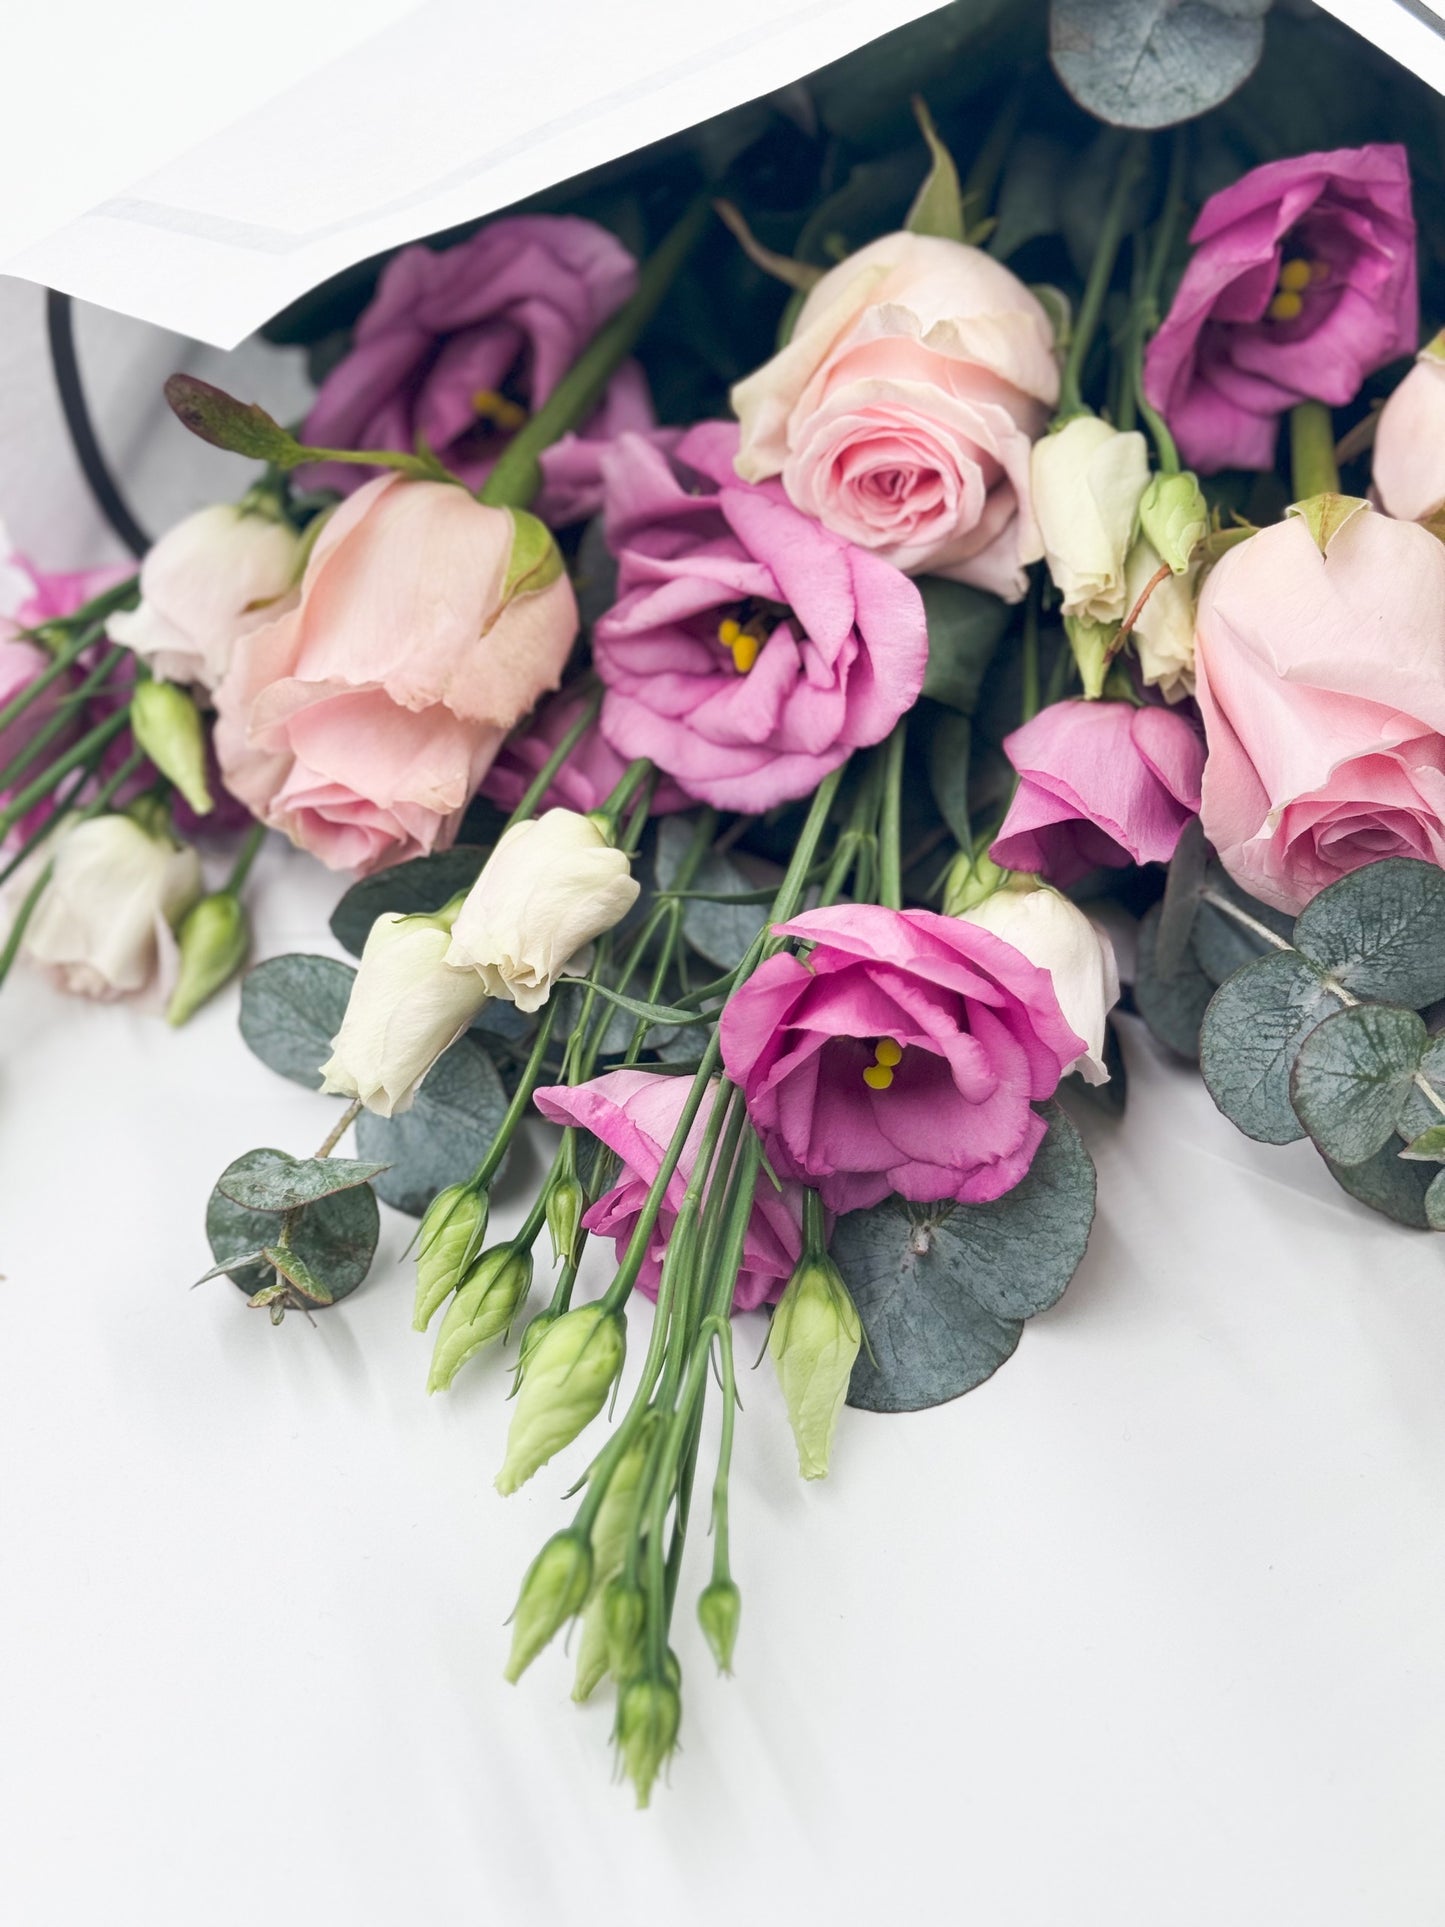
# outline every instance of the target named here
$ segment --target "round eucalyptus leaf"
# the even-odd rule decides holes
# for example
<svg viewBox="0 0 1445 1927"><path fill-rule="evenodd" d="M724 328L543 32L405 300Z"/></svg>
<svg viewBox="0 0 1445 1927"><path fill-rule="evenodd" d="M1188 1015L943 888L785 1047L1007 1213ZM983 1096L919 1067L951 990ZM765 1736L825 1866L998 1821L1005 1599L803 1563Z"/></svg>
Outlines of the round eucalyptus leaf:
<svg viewBox="0 0 1445 1927"><path fill-rule="evenodd" d="M1445 870L1415 858L1387 858L1347 874L1315 897L1295 920L1294 943L1302 954L1358 997L1420 1009L1445 997Z"/></svg>
<svg viewBox="0 0 1445 1927"><path fill-rule="evenodd" d="M1260 60L1264 45L1264 19L1272 0L1051 0L1050 48L1053 64L1068 91L1087 111L1115 125L1149 129L1164 127L1198 116L1225 100L1247 80Z"/></svg>
<svg viewBox="0 0 1445 1927"><path fill-rule="evenodd" d="M1388 1144L1372 1157L1354 1165L1337 1164L1326 1158L1325 1164L1339 1185L1356 1200L1409 1228L1424 1230L1432 1228L1426 1212L1426 1195L1440 1174L1433 1164L1407 1160L1398 1155L1399 1146Z"/></svg>
<svg viewBox="0 0 1445 1927"><path fill-rule="evenodd" d="M320 1066L331 1056L332 1040L341 1027L355 974L353 967L326 957L292 953L271 959L252 968L242 981L239 1020L242 1037L254 1054L272 1070L314 1092L320 1088Z"/></svg>
<svg viewBox="0 0 1445 1927"><path fill-rule="evenodd" d="M683 903L682 932L693 949L721 970L731 970L745 957L766 917L766 905L752 902L709 901L694 895ZM694 871L686 887L690 892L707 893L718 899L756 895L755 885L728 856L710 850ZM687 818L668 816L659 825L654 866L659 890L672 889L692 840L693 826Z"/></svg>
<svg viewBox="0 0 1445 1927"><path fill-rule="evenodd" d="M410 1109L389 1120L363 1111L356 1124L356 1142L361 1155L390 1167L374 1181L377 1193L388 1203L413 1216L421 1216L439 1191L470 1176L493 1142L507 1107L506 1093L490 1056L470 1034L453 1043L427 1075Z"/></svg>
<svg viewBox="0 0 1445 1927"><path fill-rule="evenodd" d="M1423 1022L1414 1011L1391 1006L1359 1004L1329 1016L1309 1033L1300 1048L1290 1075L1290 1097L1294 1111L1320 1150L1336 1164L1360 1164L1392 1142L1427 1039Z"/></svg>
<svg viewBox="0 0 1445 1927"><path fill-rule="evenodd" d="M1419 1068L1421 1077L1430 1085L1440 1102L1435 1101L1417 1085L1413 1083L1407 1093L1397 1125L1407 1140L1416 1138L1442 1123L1441 1103L1445 1103L1445 1035L1436 1035L1429 1039L1422 1054Z"/></svg>
<svg viewBox="0 0 1445 1927"><path fill-rule="evenodd" d="M1191 947L1187 945L1178 968L1167 976L1159 971L1157 960L1157 940L1163 908L1156 904L1147 912L1140 925L1133 997L1135 1006L1152 1034L1177 1054L1192 1061L1198 1060L1200 1028L1216 986L1200 969Z"/></svg>
<svg viewBox="0 0 1445 1927"><path fill-rule="evenodd" d="M321 1280L335 1301L351 1294L367 1275L379 1236L379 1212L374 1192L364 1184L322 1198L300 1210L291 1238L292 1247L311 1275ZM281 1228L277 1212L252 1210L234 1202L220 1187L245 1175L272 1170L287 1154L274 1149L260 1148L244 1154L229 1167L211 1195L206 1211L206 1232L216 1264L224 1265L275 1244ZM227 1274L250 1297L276 1280L274 1270L258 1263L239 1267Z"/></svg>
<svg viewBox="0 0 1445 1927"><path fill-rule="evenodd" d="M1231 976L1216 991L1206 1011L1200 1035L1200 1068L1217 1107L1244 1133L1260 1142L1281 1144L1294 1141L1306 1134L1290 1103L1289 1076L1299 1045L1321 1020L1339 1007L1339 1001L1325 986L1318 973L1292 951L1276 951L1259 958Z"/></svg>
<svg viewBox="0 0 1445 1927"><path fill-rule="evenodd" d="M1424 1207L1427 1223L1432 1230L1445 1230L1445 1171L1439 1171L1435 1175L1425 1194Z"/></svg>
<svg viewBox="0 0 1445 1927"><path fill-rule="evenodd" d="M297 1159L280 1152L270 1164L238 1162L224 1173L217 1186L233 1202L256 1212L281 1212L311 1204L319 1199L371 1181L386 1168L379 1164L341 1158Z"/></svg>
<svg viewBox="0 0 1445 1927"><path fill-rule="evenodd" d="M490 852L485 847L459 845L441 853L415 858L361 879L344 893L330 919L331 934L352 954L359 957L376 917L386 913L417 914L437 911L474 883Z"/></svg>

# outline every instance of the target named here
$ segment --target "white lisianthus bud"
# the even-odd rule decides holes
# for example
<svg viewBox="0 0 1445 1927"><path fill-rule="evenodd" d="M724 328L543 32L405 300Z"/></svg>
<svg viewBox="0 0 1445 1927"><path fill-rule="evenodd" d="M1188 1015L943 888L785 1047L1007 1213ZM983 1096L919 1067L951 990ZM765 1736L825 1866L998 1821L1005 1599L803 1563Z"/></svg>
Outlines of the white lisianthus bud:
<svg viewBox="0 0 1445 1927"><path fill-rule="evenodd" d="M174 682L148 680L136 687L130 705L131 728L136 747L142 750L161 773L171 781L197 815L207 815L214 807L208 784L205 736L197 706L191 696Z"/></svg>
<svg viewBox="0 0 1445 1927"><path fill-rule="evenodd" d="M1077 416L1033 445L1031 464L1032 501L1051 577L1062 594L1064 615L1085 617L1096 622L1119 622L1125 613L1125 563L1133 537L1140 499L1149 480L1147 445L1138 431L1120 432L1094 415Z"/></svg>
<svg viewBox="0 0 1445 1927"><path fill-rule="evenodd" d="M241 507L222 503L195 512L170 529L146 554L140 570L141 601L135 610L114 615L108 621L109 636L147 661L158 678L213 690L225 675L236 640L289 608L299 578L303 548L302 536L259 499Z"/></svg>
<svg viewBox="0 0 1445 1927"><path fill-rule="evenodd" d="M202 892L201 866L195 850L153 833L127 815L109 815L82 822L63 837L49 882L27 931L24 947L31 960L50 969L67 992L102 999L118 998L144 990L154 977L164 949L173 954L172 930Z"/></svg>
<svg viewBox="0 0 1445 1927"><path fill-rule="evenodd" d="M1194 693L1196 591L1199 569L1197 564L1183 574L1170 574L1153 584L1130 632L1129 640L1136 653L1145 684L1157 687L1171 705L1185 700ZM1131 551L1126 574L1126 591L1131 611L1163 565L1156 549L1141 535Z"/></svg>
<svg viewBox="0 0 1445 1927"><path fill-rule="evenodd" d="M333 1041L332 1056L322 1068L322 1090L360 1099L367 1109L385 1118L408 1110L425 1075L447 1048L468 1028L488 998L487 988L475 972L454 968L445 961L452 935L450 910L429 914L407 915L391 912L378 916L367 939L341 1027Z"/></svg>
<svg viewBox="0 0 1445 1927"><path fill-rule="evenodd" d="M1167 562L1173 574L1182 575L1189 569L1199 545L1209 533L1209 508L1195 476L1187 471L1153 475L1139 503L1139 534L1155 549L1160 562Z"/></svg>
<svg viewBox="0 0 1445 1927"><path fill-rule="evenodd" d="M697 1610L699 1623L721 1674L730 1674L741 1613L741 1596L738 1587L729 1577L712 1580L699 1596Z"/></svg>
<svg viewBox="0 0 1445 1927"><path fill-rule="evenodd" d="M619 1314L605 1312L600 1302L570 1309L548 1326L527 1357L508 1437L504 1462L495 1483L504 1496L516 1490L557 1452L567 1446L601 1410L622 1366L625 1349L624 1321Z"/></svg>
<svg viewBox="0 0 1445 1927"><path fill-rule="evenodd" d="M675 1748L680 1724L681 1709L678 1691L672 1681L643 1678L635 1679L623 1689L618 1702L616 1738L623 1769L636 1787L638 1808L646 1808L655 1779Z"/></svg>
<svg viewBox="0 0 1445 1927"><path fill-rule="evenodd" d="M1109 1081L1104 1059L1107 1014L1118 1000L1120 989L1116 959L1111 941L1070 899L1034 878L1018 875L1007 886L965 912L963 918L993 932L1050 975L1064 1020L1088 1048L1069 1068L1094 1086Z"/></svg>
<svg viewBox="0 0 1445 1927"><path fill-rule="evenodd" d="M485 1233L489 1207L487 1194L457 1184L440 1191L427 1209L418 1234L413 1330L425 1331L438 1307L458 1286Z"/></svg>
<svg viewBox="0 0 1445 1927"><path fill-rule="evenodd" d="M609 1647L605 1591L612 1579L623 1570L634 1521L638 1489L650 1455L651 1431L645 1427L613 1469L591 1530L592 1571L591 1594L583 1616L573 1697L580 1704L588 1698L607 1671Z"/></svg>
<svg viewBox="0 0 1445 1927"><path fill-rule="evenodd" d="M805 1255L790 1280L772 1318L767 1347L775 1366L798 1450L799 1469L805 1480L827 1476L832 1441L861 1343L862 1330L856 1307L836 1266L825 1256Z"/></svg>
<svg viewBox="0 0 1445 1927"><path fill-rule="evenodd" d="M533 1269L531 1250L504 1244L482 1254L459 1286L439 1329L427 1386L428 1393L448 1389L461 1366L479 1349L506 1334L530 1288Z"/></svg>
<svg viewBox="0 0 1445 1927"><path fill-rule="evenodd" d="M612 846L594 819L560 807L505 831L457 915L447 962L479 973L488 995L511 1000L523 1011L534 1012L547 1001L557 977L582 965L582 955L594 939L622 920L640 893L626 854Z"/></svg>
<svg viewBox="0 0 1445 1927"><path fill-rule="evenodd" d="M512 1647L505 1676L513 1684L567 1621L581 1611L590 1591L592 1560L587 1539L574 1530L565 1530L554 1535L542 1549L525 1576L513 1619Z"/></svg>
<svg viewBox="0 0 1445 1927"><path fill-rule="evenodd" d="M176 981L166 1010L167 1020L173 1027L183 1025L241 969L250 945L250 927L245 908L234 892L222 891L201 898L187 912L178 930L179 966Z"/></svg>

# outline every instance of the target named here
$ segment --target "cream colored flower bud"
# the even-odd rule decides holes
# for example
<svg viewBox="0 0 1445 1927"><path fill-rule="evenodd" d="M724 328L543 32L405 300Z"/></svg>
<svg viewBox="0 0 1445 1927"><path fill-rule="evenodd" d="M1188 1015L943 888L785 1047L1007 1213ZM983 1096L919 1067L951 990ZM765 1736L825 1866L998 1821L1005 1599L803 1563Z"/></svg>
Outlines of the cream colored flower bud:
<svg viewBox="0 0 1445 1927"><path fill-rule="evenodd" d="M964 919L993 932L1050 975L1065 1023L1085 1042L1086 1051L1068 1067L1096 1086L1110 1077L1104 1061L1107 1014L1119 1000L1120 988L1113 944L1071 900L1036 879L1019 875L1005 888L964 912Z"/></svg>
<svg viewBox="0 0 1445 1927"><path fill-rule="evenodd" d="M448 1389L460 1367L479 1349L507 1333L530 1288L533 1269L531 1251L506 1243L482 1254L461 1283L439 1329L427 1386L428 1393Z"/></svg>
<svg viewBox="0 0 1445 1927"><path fill-rule="evenodd" d="M424 1331L442 1302L455 1290L485 1234L489 1205L486 1195L459 1184L445 1189L434 1198L422 1220L418 1236L413 1330Z"/></svg>
<svg viewBox="0 0 1445 1927"><path fill-rule="evenodd" d="M535 1011L547 1001L557 977L585 966L585 954L593 940L622 920L640 893L625 853L612 846L595 820L560 807L506 830L456 916L447 962L479 973L489 995L512 1000L524 1011Z"/></svg>
<svg viewBox="0 0 1445 1927"><path fill-rule="evenodd" d="M1149 479L1147 444L1138 431L1120 432L1096 416L1082 414L1035 443L1031 456L1031 481L1033 504L1051 577L1062 594L1064 614L1101 622L1119 622L1125 613L1125 564L1134 535L1139 503Z"/></svg>
<svg viewBox="0 0 1445 1927"><path fill-rule="evenodd" d="M1163 564L1157 550L1142 535L1131 550L1126 579L1130 610L1149 591L1130 632L1129 641L1136 654L1145 684L1157 687L1171 705L1192 696L1195 685L1195 629L1198 564L1185 572L1154 580Z"/></svg>
<svg viewBox="0 0 1445 1927"><path fill-rule="evenodd" d="M333 1055L322 1068L322 1090L360 1099L368 1110L388 1118L410 1108L421 1081L443 1052L468 1028L490 995L485 984L471 971L456 969L446 962L451 926L448 912L429 915L386 913L376 919L365 945L342 1025L333 1042Z"/></svg>
<svg viewBox="0 0 1445 1927"><path fill-rule="evenodd" d="M605 1312L600 1302L570 1309L547 1327L526 1360L509 1432L504 1462L495 1484L503 1495L515 1491L557 1452L570 1443L601 1410L622 1366L625 1349L625 1325L620 1314Z"/></svg>
<svg viewBox="0 0 1445 1927"><path fill-rule="evenodd" d="M1176 576L1188 571L1200 544L1209 532L1209 508L1195 476L1187 472L1153 475L1139 502L1139 532Z"/></svg>
<svg viewBox="0 0 1445 1927"><path fill-rule="evenodd" d="M173 952L171 932L202 891L201 866L195 850L149 831L127 815L108 815L81 822L62 837L50 879L26 934L23 947L31 960L49 969L67 992L102 999L118 998L144 990L156 974L163 947Z"/></svg>
<svg viewBox="0 0 1445 1927"><path fill-rule="evenodd" d="M794 1273L773 1315L767 1348L775 1366L797 1446L800 1472L805 1479L822 1478L828 1473L832 1441L862 1339L861 1321L840 1272L829 1258L805 1256Z"/></svg>
<svg viewBox="0 0 1445 1927"><path fill-rule="evenodd" d="M572 1529L556 1533L545 1545L526 1574L514 1614L512 1648L504 1676L513 1684L565 1623L581 1611L588 1594L591 1576L591 1557L586 1538Z"/></svg>
<svg viewBox="0 0 1445 1927"><path fill-rule="evenodd" d="M130 704L130 721L135 744L179 791L196 815L207 815L214 807L208 783L204 730L195 702L187 692L173 683L151 679L137 685Z"/></svg>

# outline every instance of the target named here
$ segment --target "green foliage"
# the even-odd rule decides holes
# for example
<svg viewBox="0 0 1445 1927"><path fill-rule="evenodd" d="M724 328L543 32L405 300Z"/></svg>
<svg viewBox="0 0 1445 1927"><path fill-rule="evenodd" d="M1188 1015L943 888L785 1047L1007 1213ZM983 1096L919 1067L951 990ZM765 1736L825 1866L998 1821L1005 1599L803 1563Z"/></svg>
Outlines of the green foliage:
<svg viewBox="0 0 1445 1927"><path fill-rule="evenodd" d="M471 1035L458 1040L429 1071L410 1109L389 1120L363 1111L356 1124L357 1150L386 1167L376 1180L376 1189L383 1200L411 1216L422 1217L438 1192L469 1177L488 1150L500 1126L507 1107L506 1093L491 1057Z"/></svg>
<svg viewBox="0 0 1445 1927"><path fill-rule="evenodd" d="M490 851L475 845L458 845L444 852L415 858L362 879L344 892L329 921L332 934L351 954L359 957L376 917L386 913L414 914L436 912L475 883Z"/></svg>
<svg viewBox="0 0 1445 1927"><path fill-rule="evenodd" d="M1187 4L1161 4L1161 0L1051 0L1050 44L1054 68L1079 104L1105 121L1132 128L1159 128L1195 117L1225 100L1247 80L1260 60L1264 45L1264 19L1272 0L1187 0Z"/></svg>
<svg viewBox="0 0 1445 1927"><path fill-rule="evenodd" d="M239 1020L242 1037L254 1054L280 1075L311 1090L319 1089L321 1065L330 1058L332 1041L342 1025L355 973L350 966L326 957L294 953L267 960L250 970L242 981Z"/></svg>
<svg viewBox="0 0 1445 1927"><path fill-rule="evenodd" d="M379 1235L379 1214L375 1195L368 1184L355 1178L346 1188L331 1191L292 1211L281 1205L258 1209L236 1201L235 1193L253 1197L267 1194L268 1183L281 1185L294 1176L298 1162L279 1150L260 1148L244 1154L223 1173L206 1207L206 1231L216 1265L207 1278L224 1272L253 1302L268 1305L277 1319L289 1304L328 1305L350 1295L367 1275ZM347 1161L337 1161L344 1169L356 1169Z"/></svg>

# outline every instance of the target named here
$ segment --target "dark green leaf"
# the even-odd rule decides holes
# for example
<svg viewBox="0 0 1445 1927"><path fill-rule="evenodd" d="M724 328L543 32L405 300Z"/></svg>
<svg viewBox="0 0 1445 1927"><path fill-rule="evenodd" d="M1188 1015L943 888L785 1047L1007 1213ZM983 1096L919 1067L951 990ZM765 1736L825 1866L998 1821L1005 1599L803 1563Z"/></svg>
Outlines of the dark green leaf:
<svg viewBox="0 0 1445 1927"><path fill-rule="evenodd" d="M1426 1219L1430 1229L1438 1231L1445 1230L1445 1170L1436 1173L1425 1194L1424 1207Z"/></svg>
<svg viewBox="0 0 1445 1927"><path fill-rule="evenodd" d="M1209 848L1198 816L1187 823L1169 865L1155 941L1154 967L1160 978L1171 978L1183 967L1191 949L1191 940L1208 872Z"/></svg>
<svg viewBox="0 0 1445 1927"><path fill-rule="evenodd" d="M1316 896L1296 920L1294 941L1301 953L1357 996L1419 1009L1445 997L1445 871L1416 858L1387 858L1350 873Z"/></svg>
<svg viewBox="0 0 1445 1927"><path fill-rule="evenodd" d="M389 912L408 914L435 912L472 886L490 852L486 849L469 844L428 856L415 858L362 879L344 893L329 921L332 934L350 953L359 957L376 917Z"/></svg>
<svg viewBox="0 0 1445 1927"><path fill-rule="evenodd" d="M1264 17L1272 0L1052 0L1050 39L1052 61L1066 88L1084 109L1120 127L1159 128L1195 117L1225 100L1248 79L1261 57L1264 44Z"/></svg>
<svg viewBox="0 0 1445 1927"><path fill-rule="evenodd" d="M1413 1139L1440 1123L1442 1114L1438 1105L1417 1084L1409 1091L1398 1122L1398 1128L1406 1139ZM1421 1059L1420 1074L1438 1096L1445 1097L1445 1035L1436 1035L1429 1040Z"/></svg>
<svg viewBox="0 0 1445 1927"><path fill-rule="evenodd" d="M1390 1006L1360 1004L1331 1015L1313 1029L1302 1043L1290 1076L1290 1096L1295 1113L1321 1151L1335 1164L1361 1164L1395 1139L1396 1129L1426 1041L1425 1027L1416 1012Z"/></svg>
<svg viewBox="0 0 1445 1927"><path fill-rule="evenodd" d="M269 1246L262 1252L263 1259L305 1298L314 1305L323 1306L334 1303L334 1295L326 1284L305 1262L293 1247Z"/></svg>
<svg viewBox="0 0 1445 1927"><path fill-rule="evenodd" d="M958 1396L985 1380L1016 1348L1024 1319L1056 1302L1081 1260L1094 1214L1094 1169L1072 1124L1055 1105L1046 1108L1050 1128L1024 1181L1006 1196L987 1205L909 1205L896 1198L838 1219L830 1247L858 1307L868 1340L855 1366L848 1402L875 1411L917 1410Z"/></svg>
<svg viewBox="0 0 1445 1927"><path fill-rule="evenodd" d="M333 1299L340 1300L356 1288L367 1275L379 1234L379 1215L376 1198L369 1186L358 1186L320 1199L299 1212L292 1234L291 1247L315 1276L323 1280ZM277 1240L278 1224L276 1213L252 1211L233 1202L217 1185L206 1210L206 1231L214 1258L248 1296L265 1287L272 1276L269 1266L249 1263L256 1253ZM270 1169L287 1154L264 1148L249 1152L230 1166L222 1179L233 1183L240 1172Z"/></svg>
<svg viewBox="0 0 1445 1927"><path fill-rule="evenodd" d="M1155 964L1155 945L1162 912L1157 904L1147 912L1140 926L1135 980L1133 988L1135 1006L1153 1035L1170 1049L1193 1062L1198 1060L1200 1027L1216 986L1198 967L1191 945L1180 968L1168 977L1161 976Z"/></svg>
<svg viewBox="0 0 1445 1927"><path fill-rule="evenodd" d="M966 239L962 192L956 165L946 146L940 138L922 98L915 98L914 110L931 156L931 166L905 218L905 228L912 233L943 238L961 243Z"/></svg>
<svg viewBox="0 0 1445 1927"><path fill-rule="evenodd" d="M1388 1145L1369 1159L1349 1167L1325 1160L1327 1167L1340 1186L1360 1202L1401 1224L1419 1230L1432 1229L1426 1213L1425 1197L1438 1175L1433 1165L1401 1159L1393 1145Z"/></svg>
<svg viewBox="0 0 1445 1927"><path fill-rule="evenodd" d="M928 740L928 771L930 787L941 816L961 847L968 848L971 841L969 794L971 726L967 717L944 710L935 712Z"/></svg>
<svg viewBox="0 0 1445 1927"><path fill-rule="evenodd" d="M732 970L749 951L765 919L757 904L745 902L705 901L700 896L687 899L681 925L688 942L699 954L722 970ZM689 880L689 891L710 893L715 898L745 897L754 891L753 882L725 855L710 850ZM655 865L656 880L661 891L671 888L691 843L693 825L684 818L669 816L659 825Z"/></svg>
<svg viewBox="0 0 1445 1927"><path fill-rule="evenodd" d="M1197 965L1216 987L1251 960L1266 954L1273 948L1267 939L1206 899L1199 904L1190 940ZM1206 878L1206 889L1232 903L1252 919L1288 942L1292 933L1292 920L1285 914L1260 903L1242 892L1218 865L1211 865Z"/></svg>
<svg viewBox="0 0 1445 1927"><path fill-rule="evenodd" d="M1283 1144L1305 1135L1289 1101L1289 1074L1302 1039L1340 1004L1313 969L1293 952L1281 951L1259 958L1231 976L1214 995L1205 1014L1200 1037L1200 1067L1215 1104L1247 1135L1261 1142Z"/></svg>
<svg viewBox="0 0 1445 1927"><path fill-rule="evenodd" d="M1111 1019L1106 1022L1102 1057L1108 1076L1105 1082L1097 1084L1089 1083L1078 1072L1069 1076L1064 1087L1072 1096L1082 1100L1108 1116L1118 1118L1125 1114L1127 1103L1127 1069L1120 1045L1116 1023Z"/></svg>
<svg viewBox="0 0 1445 1927"><path fill-rule="evenodd" d="M968 716L976 707L983 679L1011 622L1013 611L996 597L960 583L924 576L916 580L924 602L928 641L928 657L923 690L924 695Z"/></svg>
<svg viewBox="0 0 1445 1927"><path fill-rule="evenodd" d="M587 980L586 986L608 1002L636 1018L645 1019L654 1024L670 1026L691 1026L712 1020L684 1007L653 1003L621 993L598 981Z"/></svg>
<svg viewBox="0 0 1445 1927"><path fill-rule="evenodd" d="M506 1109L506 1096L496 1070L485 1050L469 1035L452 1045L427 1075L410 1110L389 1120L364 1111L357 1122L357 1146L364 1156L386 1163L390 1168L376 1182L376 1190L386 1202L413 1216L421 1216L437 1192L470 1176L494 1140Z"/></svg>
<svg viewBox="0 0 1445 1927"><path fill-rule="evenodd" d="M218 1182L218 1187L231 1201L253 1211L279 1213L315 1202L320 1198L372 1181L386 1168L380 1164L337 1158L299 1160L278 1152L272 1163L244 1162L232 1166Z"/></svg>
<svg viewBox="0 0 1445 1927"><path fill-rule="evenodd" d="M242 983L239 1022L242 1037L256 1056L279 1074L314 1091L320 1086L320 1066L330 1058L333 1038L341 1027L355 973L351 966L326 957L292 953L263 962L248 972Z"/></svg>
<svg viewBox="0 0 1445 1927"><path fill-rule="evenodd" d="M1029 134L1019 139L1011 150L999 190L997 205L997 224L987 243L988 252L1004 262L1030 241L1056 233L1060 225L1059 196L1061 183L1067 178L1073 157L1070 148L1045 136Z"/></svg>

